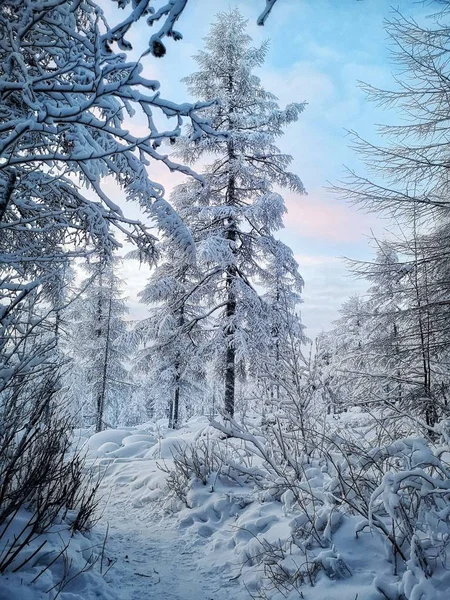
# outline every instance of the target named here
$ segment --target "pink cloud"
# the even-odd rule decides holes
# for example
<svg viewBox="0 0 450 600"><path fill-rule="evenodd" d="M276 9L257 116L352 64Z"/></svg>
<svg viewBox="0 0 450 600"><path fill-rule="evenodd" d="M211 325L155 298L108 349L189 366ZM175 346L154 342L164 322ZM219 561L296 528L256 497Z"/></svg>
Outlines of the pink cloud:
<svg viewBox="0 0 450 600"><path fill-rule="evenodd" d="M364 234L368 234L375 224L375 217L362 213L340 201L331 197L327 197L322 190L314 190L306 196L300 196L288 193L284 194L288 212L284 219L286 229L303 237L321 239L334 242L353 241L359 241Z"/></svg>

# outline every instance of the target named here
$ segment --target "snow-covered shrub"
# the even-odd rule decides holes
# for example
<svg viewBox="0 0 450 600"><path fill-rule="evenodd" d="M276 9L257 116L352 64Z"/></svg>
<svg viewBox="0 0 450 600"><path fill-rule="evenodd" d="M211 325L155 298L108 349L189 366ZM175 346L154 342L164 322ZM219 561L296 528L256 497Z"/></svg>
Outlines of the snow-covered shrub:
<svg viewBox="0 0 450 600"><path fill-rule="evenodd" d="M220 431L245 442L247 451L253 453L262 464L253 480L260 502L281 502L284 514L290 516L290 534L274 542L257 536L258 549L251 552L249 560L263 568L265 592L275 589L285 593L303 584L314 585L318 572L324 572L331 579L347 578L352 574L341 553L345 534L349 543L349 523L355 540L373 531L385 547L387 560L392 564L393 575L401 578L390 596L383 579L377 580L375 587L391 600L420 598L426 600L434 598L432 580L440 570L445 569L450 540L450 470L446 461L450 455L447 440L440 448L423 438L406 438L381 446L375 446L363 437L351 439L332 433L326 435L318 430L309 432L315 435L316 445L314 452L306 452L300 429L293 426L282 431L279 422L270 429L247 428L229 418L225 424L213 423ZM336 535L342 528L345 533Z"/></svg>
<svg viewBox="0 0 450 600"><path fill-rule="evenodd" d="M393 547L394 554L398 554L405 563L405 573L403 577L407 597L413 593L413 588L421 579L430 578L437 567L444 563L450 542L449 506L450 502L450 475L449 466L429 442L420 438L408 438L399 441L384 449L385 453L394 459L390 468L383 476L381 483L373 493L370 500L369 524L373 522L375 516L388 521L390 534L387 538Z"/></svg>
<svg viewBox="0 0 450 600"><path fill-rule="evenodd" d="M6 387L0 390L0 401L2 425L0 431L0 573L6 572L14 565L24 565L35 556L26 550L57 522L68 521L67 528L72 531L85 531L90 527L96 507L95 494L99 483L91 474L84 471L84 460L82 455L72 450L70 437L71 421L55 400L58 382L53 368L46 376L36 377L11 377ZM19 513L28 515L19 531L11 537L11 525Z"/></svg>
<svg viewBox="0 0 450 600"><path fill-rule="evenodd" d="M86 600L96 598L104 600L117 600L117 596L103 578L111 563L105 556L105 537L71 531L72 513L66 513L65 518L57 521L45 532L31 539L12 560L7 571L3 572L0 578L0 599L5 600L56 600L82 598ZM5 540L15 540L18 548L18 540L27 538L33 515L25 509L21 509L8 524L2 536L2 544L5 545Z"/></svg>
<svg viewBox="0 0 450 600"><path fill-rule="evenodd" d="M259 538L260 552L251 558L256 564L260 564L264 572L266 590L276 589L285 593L304 584L314 585L316 574L323 570L331 579L348 578L349 570L333 543L333 535L343 521L345 512L326 491L326 485L330 477L324 469L320 456L321 444L316 443L317 454L313 456L309 445L304 438L305 427L287 427L278 420L271 428L265 423L261 431L254 427L247 428L228 417L226 424L214 423L221 431L245 442L247 453L253 453L262 464L257 471L247 471L247 478L255 485L255 496L261 502L280 502L282 512L290 518L289 533L284 539L270 542ZM308 437L315 432L308 431ZM316 442L319 435L316 430ZM291 558L297 554L297 560Z"/></svg>
<svg viewBox="0 0 450 600"><path fill-rule="evenodd" d="M356 537L364 535L363 531L376 531L385 541L388 559L393 563L394 574L403 576L394 598L431 600L435 597L431 579L440 568L445 568L450 541L449 503L450 499L450 474L448 462L448 443L440 447L432 445L430 441L423 438L405 438L383 446L375 447L368 445L362 447L343 439L335 440L329 444L324 468L331 477L324 489L339 508L344 507L348 514L362 516L355 528ZM380 580L376 585L390 599L384 583Z"/></svg>
<svg viewBox="0 0 450 600"><path fill-rule="evenodd" d="M236 483L240 477L245 477L252 471L246 467L242 456L238 448L234 447L230 440L225 440L213 435L206 434L205 436L200 436L190 444L177 444L172 451L173 459L173 466L169 466L165 463L158 466L168 474L167 485L171 494L180 500L190 509L189 493L192 488L199 484L207 486L212 493L218 480L224 480Z"/></svg>

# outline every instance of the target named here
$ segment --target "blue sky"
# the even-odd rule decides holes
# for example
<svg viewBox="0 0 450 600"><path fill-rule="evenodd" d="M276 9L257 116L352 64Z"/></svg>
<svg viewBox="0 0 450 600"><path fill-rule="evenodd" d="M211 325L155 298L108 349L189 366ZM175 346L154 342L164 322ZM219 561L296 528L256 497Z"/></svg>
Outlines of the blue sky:
<svg viewBox="0 0 450 600"><path fill-rule="evenodd" d="M278 145L294 157L292 169L301 177L308 192L308 196L285 195L288 211L281 237L293 249L305 281L303 319L310 337L330 327L342 302L353 293L364 290L364 284L349 277L341 256L365 259L373 255L368 243L372 229L379 237L390 224L372 215L365 215L332 196L325 188L329 182L337 182L344 174L344 164L363 173L363 168L349 146L345 130L354 130L372 140L376 135L375 124L393 119L366 101L357 84L359 79L377 86L392 88L394 66L390 60L387 36L383 28L383 20L391 14L393 6L404 14L419 17L425 10L423 4L409 0L343 0L279 0L264 28L256 26L256 19L264 4L262 0L242 0L236 4L249 21L249 32L256 45L266 39L270 39L270 48L265 65L258 73L267 89L277 95L281 105L295 101L307 101L308 107L296 124L292 125ZM191 100L180 80L197 68L192 56L203 46L202 38L207 34L216 13L236 5L220 0L190 0L177 26L185 39L176 43L169 40L164 59L144 58L147 77L159 79L163 96L178 101ZM137 316L135 293L142 288L146 273L137 271L128 264L122 273L128 280L127 290L132 306L132 316ZM145 49L142 45L153 32L142 24L132 39L135 58ZM154 165L154 177L164 183L168 192L180 180ZM114 22L115 13L111 11L109 18Z"/></svg>

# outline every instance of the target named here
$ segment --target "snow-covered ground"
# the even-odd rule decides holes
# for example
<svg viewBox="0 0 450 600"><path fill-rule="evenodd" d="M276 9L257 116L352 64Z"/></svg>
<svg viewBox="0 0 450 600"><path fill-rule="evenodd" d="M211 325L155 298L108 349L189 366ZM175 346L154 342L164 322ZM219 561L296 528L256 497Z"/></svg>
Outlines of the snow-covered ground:
<svg viewBox="0 0 450 600"><path fill-rule="evenodd" d="M237 582L229 581L233 574L230 568L221 569L213 565L210 554L211 550L201 537L193 536L188 532L180 530L173 519L161 518L157 508L152 503L148 504L132 498L134 494L130 492L131 482L138 470L127 467L122 463L123 472L118 471L103 518L109 522L107 553L111 566L104 579L116 590L121 590L118 595L121 600L150 600L154 599L175 600L227 600L231 598L247 600L248 595ZM139 463L140 469L149 461Z"/></svg>
<svg viewBox="0 0 450 600"><path fill-rule="evenodd" d="M302 485L318 498L313 527L288 491L280 495L276 488L283 488L283 482L274 482L274 488L254 485L254 479L236 475L229 465L237 461L254 476L262 467L262 459L245 454L242 440L227 440L203 418L195 418L180 430L170 432L160 423L103 432L83 439L91 468L103 474L101 490L103 515L89 538L78 536L74 540L69 554L79 560L72 565L79 568L90 547L94 548L97 559L89 572L81 574L64 588L59 596L60 600L219 600L256 598L324 600L449 600L450 576L445 570L445 556L435 561L435 576L426 580L411 562L407 578L402 567L397 568L386 541L378 531L368 528L360 515L354 514L333 503L327 495L334 484L326 472L313 466L305 470ZM178 496L167 482L174 477L174 452L189 453L192 448L214 447L216 441L229 462L215 463L215 472L202 479L192 477L184 488L182 479ZM29 587L22 587L20 582L29 583L37 568L0 578L0 600L41 600L54 597L54 592L44 594L58 578L58 568L51 566L45 576ZM364 415L342 415L334 425L342 430L356 428L370 436ZM423 454L420 440L411 440Z"/></svg>
<svg viewBox="0 0 450 600"><path fill-rule="evenodd" d="M7 573L0 576L0 600L52 600L56 598L60 600L120 600L120 594L116 594L113 588L108 585L100 573L105 568L101 565L102 541L97 534L85 535L78 533L71 536L66 522L54 524L49 533L34 538L18 555ZM9 537L13 538L21 535L30 519L30 514L23 510L15 516L9 528ZM6 552L8 535L2 535L1 553Z"/></svg>
<svg viewBox="0 0 450 600"><path fill-rule="evenodd" d="M158 465L172 463L172 453L178 448L191 442L198 432L208 425L205 419L191 421L190 426L176 432L159 429L153 425L143 426L138 429L107 431L90 438L87 442L93 467L105 472L102 485L104 508L102 523L97 534L108 532L107 551L107 560L111 567L104 577L113 589L120 589L120 600L146 600L163 598L169 600L227 600L231 597L237 600L250 598L248 594L236 578L236 564L219 564L211 559L211 549L201 534L195 536L170 509L167 501L166 474L161 471Z"/></svg>

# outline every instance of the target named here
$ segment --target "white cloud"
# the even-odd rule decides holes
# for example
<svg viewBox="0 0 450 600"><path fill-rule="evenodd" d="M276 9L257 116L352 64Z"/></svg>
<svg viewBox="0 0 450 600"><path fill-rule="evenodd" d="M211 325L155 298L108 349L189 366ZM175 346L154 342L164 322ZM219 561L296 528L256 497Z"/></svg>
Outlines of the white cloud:
<svg viewBox="0 0 450 600"><path fill-rule="evenodd" d="M333 323L339 316L339 310L344 299L356 293L365 293L367 286L364 281L354 279L349 272L344 261L332 256L320 255L296 255L305 284L305 288L302 295L303 303L301 307L302 319L306 327L306 335L312 339L323 330L331 329Z"/></svg>

